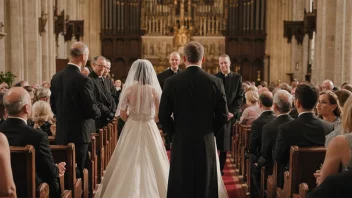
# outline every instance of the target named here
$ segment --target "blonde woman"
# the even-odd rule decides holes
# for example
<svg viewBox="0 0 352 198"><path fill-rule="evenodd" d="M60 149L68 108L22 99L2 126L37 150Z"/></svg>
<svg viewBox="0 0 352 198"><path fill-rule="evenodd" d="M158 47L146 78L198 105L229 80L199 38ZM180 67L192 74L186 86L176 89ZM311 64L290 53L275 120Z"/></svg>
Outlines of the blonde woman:
<svg viewBox="0 0 352 198"><path fill-rule="evenodd" d="M246 92L245 95L247 107L246 110L245 108L240 119L241 124L246 125L251 125L254 120L258 118L261 113L261 112L258 101L259 101L259 96L258 92L250 90Z"/></svg>
<svg viewBox="0 0 352 198"><path fill-rule="evenodd" d="M343 135L339 135L332 139L328 146L324 162L321 170L314 174L317 179L317 184L320 185L324 181L326 177L336 174L342 171L352 170L352 156L351 158L352 142L352 97L349 97L345 104L343 109L342 122L342 129L345 131Z"/></svg>
<svg viewBox="0 0 352 198"><path fill-rule="evenodd" d="M47 102L49 102L51 94L51 92L49 88L43 88L45 87L41 88L40 88L36 90L35 95L37 101L41 100Z"/></svg>
<svg viewBox="0 0 352 198"><path fill-rule="evenodd" d="M51 130L53 122L53 114L49 103L41 100L39 100L33 104L32 109L31 120L32 120L34 124L33 128L41 130L45 132L50 136L54 135L55 132Z"/></svg>

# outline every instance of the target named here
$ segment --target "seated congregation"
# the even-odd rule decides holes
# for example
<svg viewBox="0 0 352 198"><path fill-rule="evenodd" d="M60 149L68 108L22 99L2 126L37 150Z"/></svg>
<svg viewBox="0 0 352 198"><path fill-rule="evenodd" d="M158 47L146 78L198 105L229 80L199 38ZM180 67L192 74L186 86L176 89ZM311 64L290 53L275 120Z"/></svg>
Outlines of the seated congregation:
<svg viewBox="0 0 352 198"><path fill-rule="evenodd" d="M85 47L77 46L71 50L71 63L62 71L55 74L50 84L46 82L41 86L35 85L31 86L25 81L21 81L11 88L6 85L1 84L0 101L0 166L3 177L0 181L0 197L94 197L107 172L109 163L118 144L118 140L128 113L123 110L121 115L117 112L121 87L121 82L114 84L108 77L110 61L100 55L94 58L92 71L83 76L77 68L85 65L87 60L81 57ZM324 81L320 87L309 83L293 80L291 86L285 83L268 87L267 83L263 82L257 86L252 82L241 82L240 86L243 103L237 115L233 115L237 121L229 126L232 131L230 160L234 163L235 171L246 195L252 197L307 197L311 198L330 197L351 197L352 193L348 190L352 180L352 158L350 152L352 148L352 107L351 86L347 83L338 88L329 80ZM172 141L164 139L165 147L172 150ZM220 167L218 177L222 174L224 164L220 157ZM224 155L226 161L226 150L219 154ZM61 83L61 78L68 78ZM159 122L156 115L154 122ZM63 99L71 102L63 103Z"/></svg>
<svg viewBox="0 0 352 198"><path fill-rule="evenodd" d="M246 102L241 119L233 126L232 155L238 175L244 189L250 197L307 197L311 198L330 197L351 197L352 193L348 189L352 181L351 172L352 158L350 152L352 145L352 141L350 133L352 126L352 96L347 83L340 88L335 87L330 80L326 80L319 86L293 81L291 87L284 83L276 87L267 87L260 85L259 89L244 82L245 96Z"/></svg>

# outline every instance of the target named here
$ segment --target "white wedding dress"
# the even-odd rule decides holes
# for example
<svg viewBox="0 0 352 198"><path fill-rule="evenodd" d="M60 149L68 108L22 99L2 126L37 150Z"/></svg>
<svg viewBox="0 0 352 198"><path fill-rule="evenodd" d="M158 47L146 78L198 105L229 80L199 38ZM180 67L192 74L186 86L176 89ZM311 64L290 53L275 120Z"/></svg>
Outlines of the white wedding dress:
<svg viewBox="0 0 352 198"><path fill-rule="evenodd" d="M125 100L121 103L121 109L126 110L128 107L129 116L125 124L112 157L109 163L102 182L94 198L166 198L167 194L167 185L169 173L169 162L165 148L154 118L158 110L159 103L159 99L158 95L152 87L148 85L137 84L127 88ZM219 198L228 198L227 193L218 167L218 176ZM219 168L219 161L217 156L217 165Z"/></svg>

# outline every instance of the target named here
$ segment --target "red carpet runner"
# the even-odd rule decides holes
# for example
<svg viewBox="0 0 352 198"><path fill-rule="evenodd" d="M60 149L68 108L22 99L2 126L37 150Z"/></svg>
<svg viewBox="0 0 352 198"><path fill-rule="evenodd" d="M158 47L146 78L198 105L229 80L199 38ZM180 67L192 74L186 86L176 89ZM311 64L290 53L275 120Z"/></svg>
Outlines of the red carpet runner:
<svg viewBox="0 0 352 198"><path fill-rule="evenodd" d="M235 170L231 162L230 163L230 158L228 158L225 166L224 171L223 180L227 190L229 197L230 198L243 198L244 196L244 194L241 185L238 180L236 176L235 178ZM167 154L170 159L170 151L167 151Z"/></svg>

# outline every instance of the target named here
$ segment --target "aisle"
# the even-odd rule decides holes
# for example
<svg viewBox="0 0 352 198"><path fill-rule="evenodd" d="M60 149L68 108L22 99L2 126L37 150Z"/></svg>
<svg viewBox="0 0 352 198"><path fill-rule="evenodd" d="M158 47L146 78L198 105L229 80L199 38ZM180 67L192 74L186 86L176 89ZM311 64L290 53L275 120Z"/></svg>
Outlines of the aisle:
<svg viewBox="0 0 352 198"><path fill-rule="evenodd" d="M245 198L245 194L240 183L239 182L238 178L235 174L235 169L232 163L231 162L230 156L229 154L225 165L223 179L225 185L229 196L229 198ZM167 151L167 154L170 159L170 151Z"/></svg>
<svg viewBox="0 0 352 198"><path fill-rule="evenodd" d="M223 180L227 190L229 197L230 198L244 198L245 196L245 194L239 181L237 176L235 174L235 168L233 164L231 162L230 155L228 155L227 162L226 162L224 171Z"/></svg>

